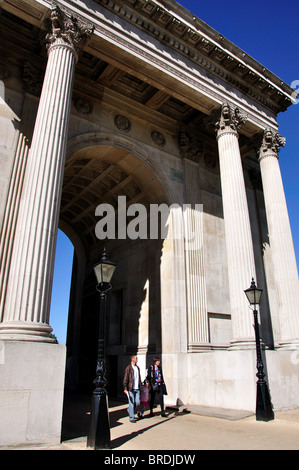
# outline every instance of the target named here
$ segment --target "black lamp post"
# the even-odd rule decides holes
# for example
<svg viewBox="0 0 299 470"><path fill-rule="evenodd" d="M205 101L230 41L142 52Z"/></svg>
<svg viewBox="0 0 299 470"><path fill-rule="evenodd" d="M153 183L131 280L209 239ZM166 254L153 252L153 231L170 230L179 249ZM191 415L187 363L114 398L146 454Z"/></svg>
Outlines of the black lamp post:
<svg viewBox="0 0 299 470"><path fill-rule="evenodd" d="M256 305L259 305L262 293L262 289L258 289L255 284L254 278L252 278L251 286L244 291L248 300L250 304L254 306L253 310L254 318L254 324L256 344L257 366L258 371L256 375L258 377L257 386L256 409L256 420L267 421L274 419L274 415L271 403L267 384L264 379L265 375L263 369L263 363L262 359L260 341L258 321L258 313L256 309Z"/></svg>
<svg viewBox="0 0 299 470"><path fill-rule="evenodd" d="M95 450L109 447L110 443L110 427L108 407L108 399L106 389L105 389L107 382L105 375L106 370L105 363L105 327L106 305L106 299L107 293L111 288L110 281L117 265L109 260L105 249L99 262L93 267L98 281L97 289L100 293L100 309L99 328L98 351L96 370L96 376L94 383L96 387L93 393L92 400L91 422L89 434L87 438L87 447L91 447Z"/></svg>

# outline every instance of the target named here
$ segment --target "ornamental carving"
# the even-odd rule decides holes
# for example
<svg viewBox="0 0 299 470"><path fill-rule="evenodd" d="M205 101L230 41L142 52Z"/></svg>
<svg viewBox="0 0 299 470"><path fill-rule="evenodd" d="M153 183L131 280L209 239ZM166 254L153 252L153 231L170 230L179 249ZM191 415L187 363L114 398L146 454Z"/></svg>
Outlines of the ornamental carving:
<svg viewBox="0 0 299 470"><path fill-rule="evenodd" d="M220 119L216 123L215 128L216 126L217 138L223 133L231 132L232 133L237 133L242 124L246 122L247 118L247 115L239 110L239 108L235 108L227 103L223 103L221 110Z"/></svg>
<svg viewBox="0 0 299 470"><path fill-rule="evenodd" d="M12 75L7 65L1 63L0 66L0 80L4 80L9 78Z"/></svg>
<svg viewBox="0 0 299 470"><path fill-rule="evenodd" d="M179 135L179 146L182 156L198 163L203 150L203 143L195 136L193 136L188 133L184 131L182 131Z"/></svg>
<svg viewBox="0 0 299 470"><path fill-rule="evenodd" d="M35 96L40 96L41 91L43 83L43 74L34 67L27 61L24 62L23 74L22 78L25 91Z"/></svg>
<svg viewBox="0 0 299 470"><path fill-rule="evenodd" d="M130 120L126 117L122 115L116 115L114 121L115 125L118 129L122 131L129 132L131 128L131 124Z"/></svg>
<svg viewBox="0 0 299 470"><path fill-rule="evenodd" d="M166 141L165 137L161 132L157 131L153 131L151 134L151 137L154 143L159 146L162 147L165 145Z"/></svg>
<svg viewBox="0 0 299 470"><path fill-rule="evenodd" d="M65 44L72 48L77 55L79 51L90 37L93 31L93 26L88 25L79 18L73 15L68 15L56 5L52 9L51 15L47 25L51 31L46 36L47 48L54 44Z"/></svg>
<svg viewBox="0 0 299 470"><path fill-rule="evenodd" d="M259 150L260 154L260 158L261 158L266 154L274 154L278 155L279 151L280 151L280 147L284 147L287 140L278 133L270 129L266 129L264 132L262 139L260 148Z"/></svg>
<svg viewBox="0 0 299 470"><path fill-rule="evenodd" d="M79 97L74 100L74 105L76 110L81 114L88 115L92 113L93 108L91 103L86 100L82 98Z"/></svg>
<svg viewBox="0 0 299 470"><path fill-rule="evenodd" d="M209 169L213 170L215 169L217 165L217 161L216 156L209 153L208 154L204 154L204 160L205 164Z"/></svg>

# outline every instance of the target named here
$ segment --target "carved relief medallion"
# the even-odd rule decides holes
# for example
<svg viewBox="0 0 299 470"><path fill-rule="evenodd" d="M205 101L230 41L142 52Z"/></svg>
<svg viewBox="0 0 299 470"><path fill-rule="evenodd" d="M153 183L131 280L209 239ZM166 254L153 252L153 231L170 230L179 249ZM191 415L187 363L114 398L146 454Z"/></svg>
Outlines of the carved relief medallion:
<svg viewBox="0 0 299 470"><path fill-rule="evenodd" d="M157 131L152 131L151 136L152 139L155 144L161 147L163 147L165 145L166 141L165 137L161 132Z"/></svg>
<svg viewBox="0 0 299 470"><path fill-rule="evenodd" d="M122 131L129 132L131 128L131 123L129 119L125 116L121 115L116 115L114 121L115 125L118 129Z"/></svg>

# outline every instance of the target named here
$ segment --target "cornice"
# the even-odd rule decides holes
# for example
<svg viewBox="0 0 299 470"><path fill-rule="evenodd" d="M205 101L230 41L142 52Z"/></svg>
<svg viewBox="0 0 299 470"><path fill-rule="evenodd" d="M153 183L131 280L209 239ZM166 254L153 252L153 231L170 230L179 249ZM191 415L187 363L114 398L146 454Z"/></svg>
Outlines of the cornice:
<svg viewBox="0 0 299 470"><path fill-rule="evenodd" d="M99 0L86 2L82 0L0 0L0 6L16 14L16 9L21 17L34 24L43 28L44 21L49 15L51 6L56 3L93 23L95 28L90 44L97 50L97 41L103 34L117 37L117 42L122 42L117 29L113 32L108 29L114 14L122 21L133 25L144 33L177 53L190 62L195 64L206 73L216 77L262 107L275 115L285 110L295 101L294 90L265 68L194 15L172 0ZM196 76L192 72L187 82L196 89L200 87ZM180 73L176 69L175 74L185 79L186 73ZM123 37L123 42L128 41L129 37ZM97 3L101 12L94 8ZM21 6L27 5L28 9ZM103 15L105 11L110 12Z"/></svg>
<svg viewBox="0 0 299 470"><path fill-rule="evenodd" d="M255 60L205 23L178 4L170 0L159 1L155 0L95 0L95 2L127 21L186 57L193 62L208 70L240 91L269 109L276 114L287 109L294 101L292 97L294 90Z"/></svg>

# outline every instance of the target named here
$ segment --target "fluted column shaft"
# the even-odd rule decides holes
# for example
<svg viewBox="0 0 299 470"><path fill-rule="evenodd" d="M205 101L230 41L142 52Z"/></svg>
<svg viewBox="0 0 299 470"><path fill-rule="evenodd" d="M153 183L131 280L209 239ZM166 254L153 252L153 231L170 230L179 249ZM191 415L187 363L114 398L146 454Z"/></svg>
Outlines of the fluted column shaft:
<svg viewBox="0 0 299 470"><path fill-rule="evenodd" d="M260 150L259 157L265 204L269 238L274 274L275 290L277 297L277 304L280 329L280 337L275 339L281 347L288 348L299 347L299 291L298 274L295 254L290 224L278 157L279 147L285 143L285 139L270 130L266 130L263 137L262 145Z"/></svg>
<svg viewBox="0 0 299 470"><path fill-rule="evenodd" d="M251 315L244 291L250 283L252 277L256 278L253 246L247 199L239 146L237 129L241 122L236 109L233 111L228 105L223 105L220 121L217 125L217 135L222 193L222 197L224 218L230 298L231 309L232 331L233 337L231 343L231 348L241 348L254 347L254 333Z"/></svg>
<svg viewBox="0 0 299 470"><path fill-rule="evenodd" d="M65 151L75 65L77 56L74 44L76 32L77 22L69 29L71 19L65 17L59 9L55 8L52 13L53 28L52 33L48 35L50 46L48 50L48 61L30 150L27 164L13 249L9 279L7 289L3 321L0 325L0 338L40 341L52 341L50 335L52 328L48 326L58 222L65 156Z"/></svg>
<svg viewBox="0 0 299 470"><path fill-rule="evenodd" d="M11 260L11 253L13 248L13 244L15 231L15 226L17 218L20 201L20 188L22 187L28 154L28 146L26 142L26 137L20 132L14 161L14 165L11 177L10 186L7 201L7 208L5 214L0 241L0 323L3 319L3 314L9 271Z"/></svg>
<svg viewBox="0 0 299 470"><path fill-rule="evenodd" d="M185 246L186 280L187 313L188 341L188 351L197 351L210 348L208 329L208 320L206 296L206 286L204 266L203 229L203 213L199 204L199 179L198 175L199 171L197 164L187 159L184 160L185 190L185 195L187 204L184 210L183 216L184 222Z"/></svg>

